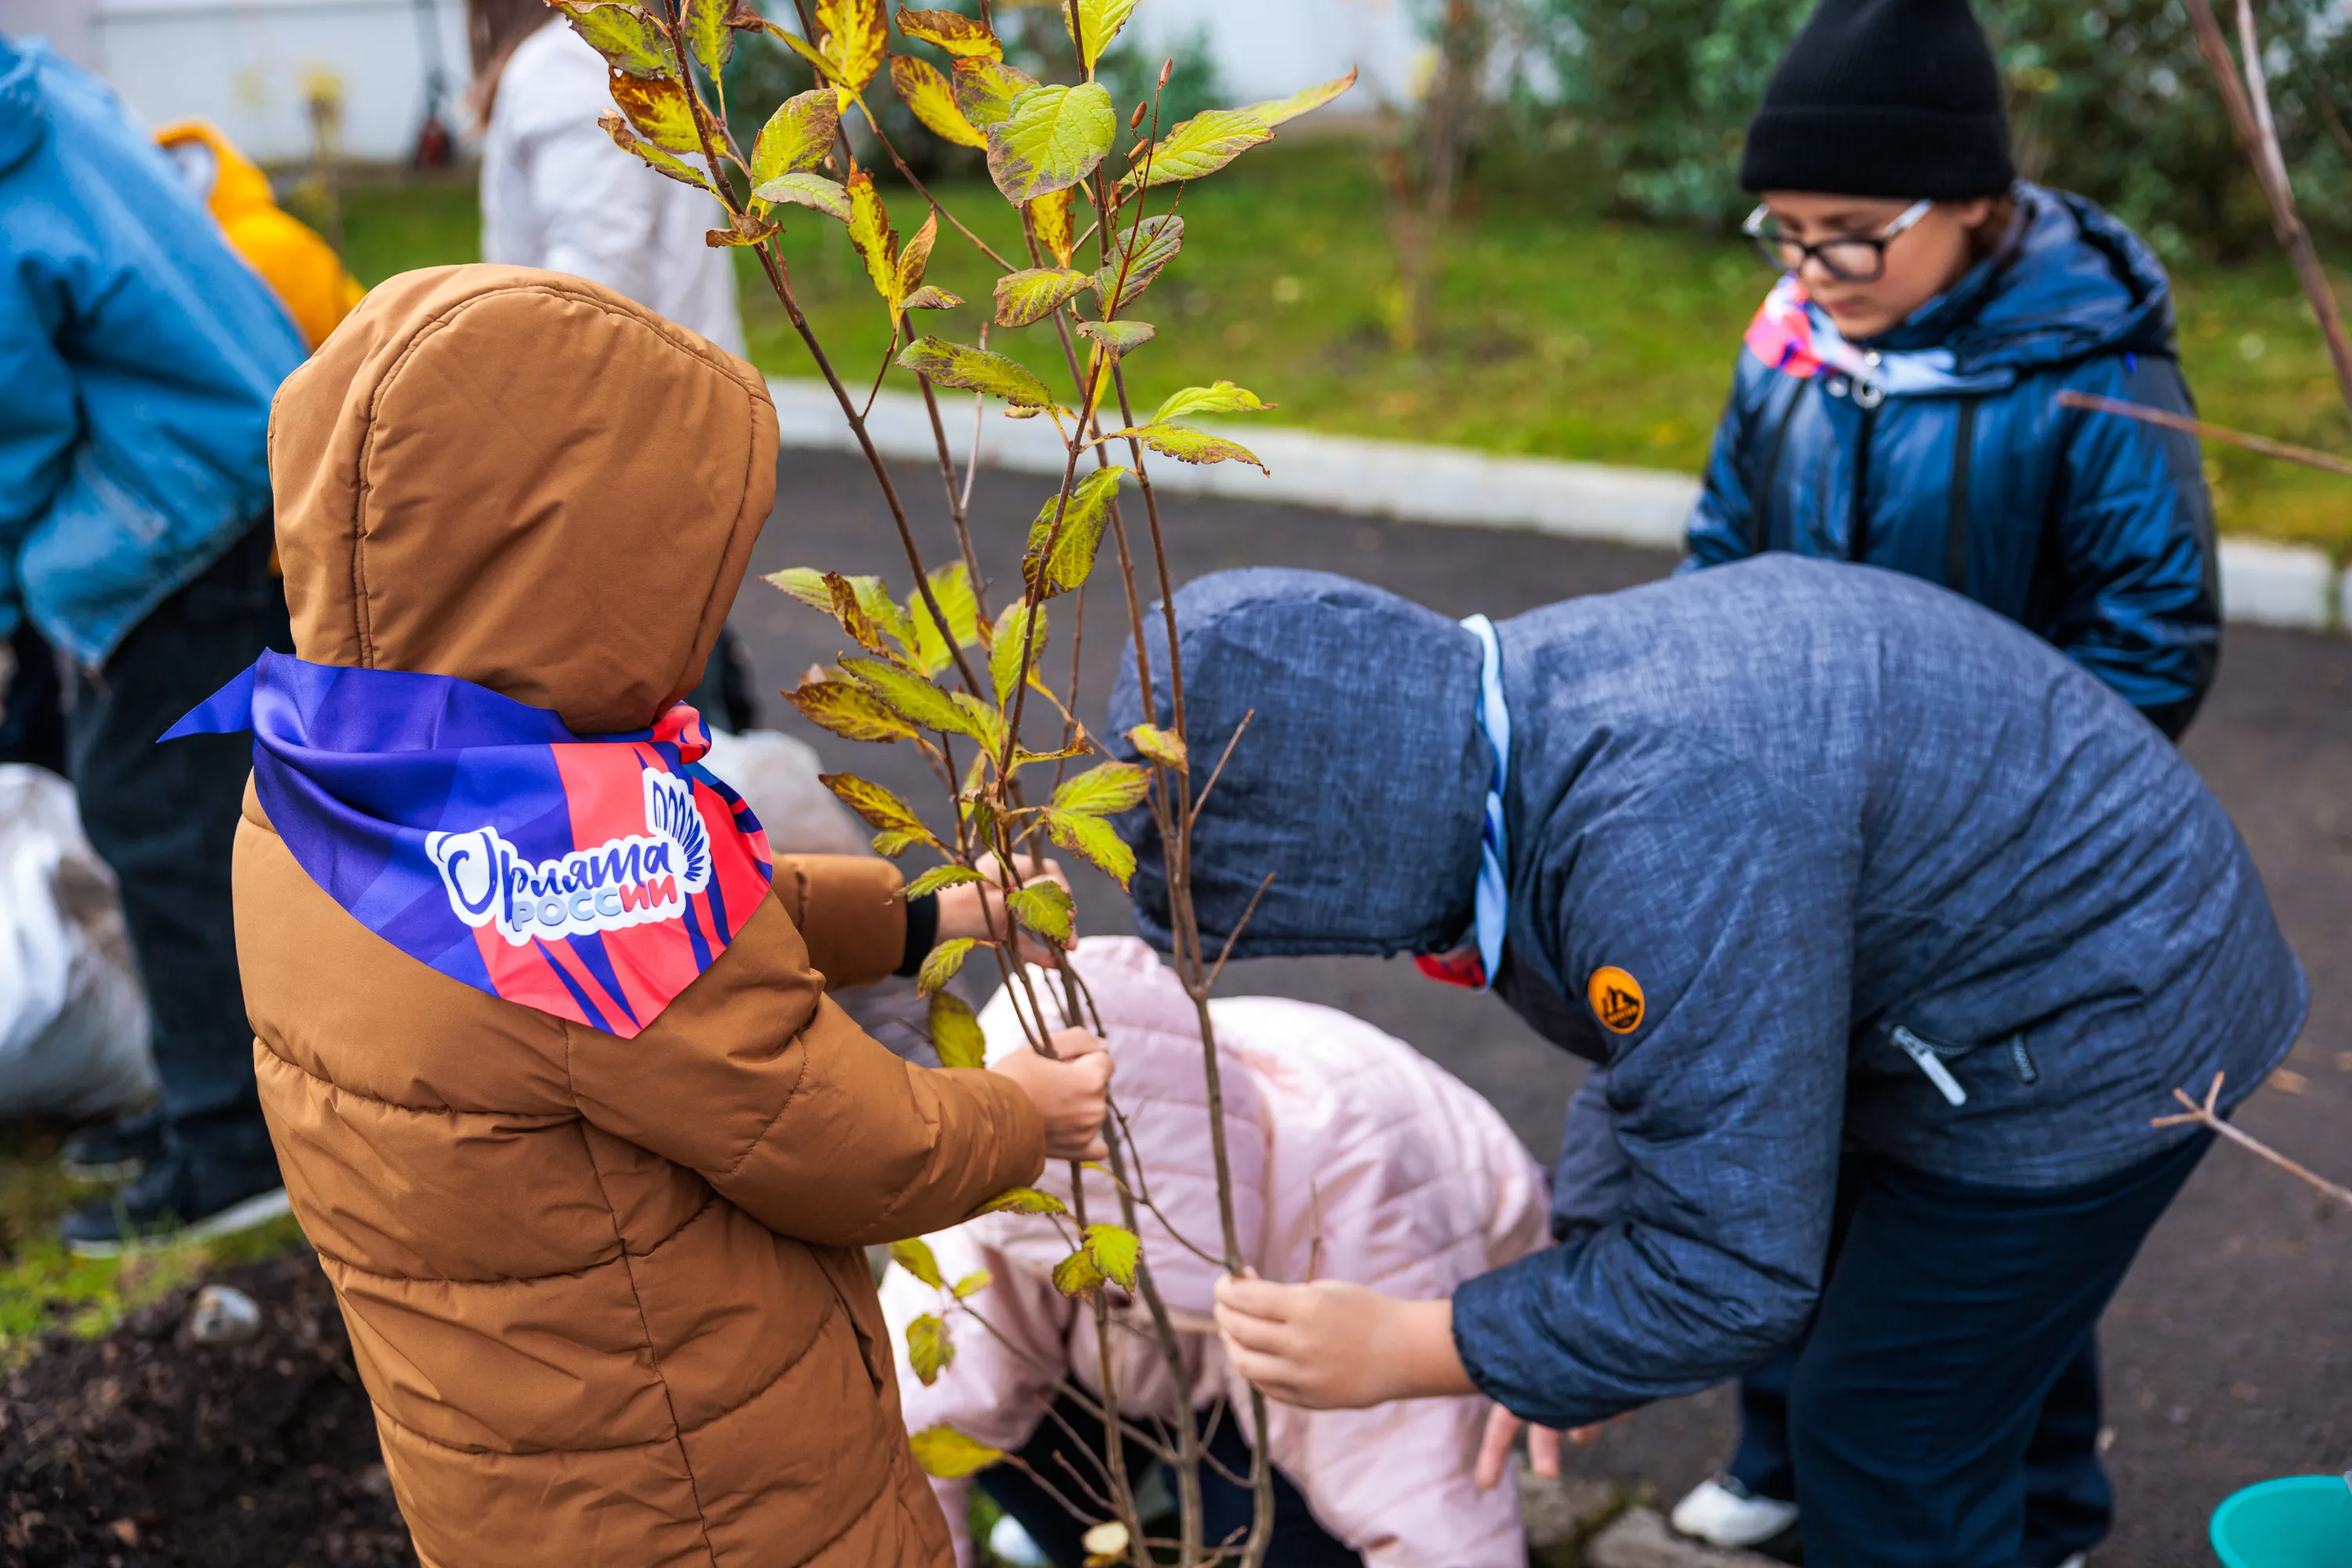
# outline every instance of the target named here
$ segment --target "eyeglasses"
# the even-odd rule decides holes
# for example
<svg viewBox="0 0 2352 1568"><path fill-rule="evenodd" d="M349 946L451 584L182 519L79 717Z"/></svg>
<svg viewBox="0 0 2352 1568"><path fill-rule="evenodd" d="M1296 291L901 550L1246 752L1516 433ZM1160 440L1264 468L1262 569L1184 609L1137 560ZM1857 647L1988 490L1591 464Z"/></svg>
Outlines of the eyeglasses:
<svg viewBox="0 0 2352 1568"><path fill-rule="evenodd" d="M1874 282L1884 275L1887 245L1918 224L1937 205L1930 199L1922 199L1910 205L1875 236L1843 236L1811 245L1782 235L1766 206L1760 205L1744 220L1741 231L1749 237L1767 264L1778 271L1797 271L1808 258L1818 262L1832 276L1843 281L1859 283Z"/></svg>

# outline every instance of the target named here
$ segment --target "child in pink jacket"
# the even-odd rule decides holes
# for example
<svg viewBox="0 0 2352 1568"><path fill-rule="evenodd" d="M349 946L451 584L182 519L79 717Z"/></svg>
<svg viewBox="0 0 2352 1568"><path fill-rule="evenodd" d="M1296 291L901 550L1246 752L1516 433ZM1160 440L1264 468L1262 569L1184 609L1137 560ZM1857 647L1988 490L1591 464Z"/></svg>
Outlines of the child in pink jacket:
<svg viewBox="0 0 2352 1568"><path fill-rule="evenodd" d="M1247 1263L1270 1279L1346 1279L1408 1298L1445 1299L1459 1283L1544 1244L1548 1204L1541 1172L1493 1106L1403 1043L1342 1012L1283 998L1235 997L1211 1004L1221 1055L1240 1246ZM1369 1568L1523 1568L1526 1550L1514 1489L1480 1489L1472 1476L1487 1402L1468 1395L1321 1413L1270 1405L1265 1439L1282 1487L1273 1563L1364 1563ZM1046 1217L1000 1212L927 1238L949 1282L985 1268L992 1281L969 1302L996 1332L950 1308L955 1359L926 1387L908 1364L906 1328L920 1315L942 1310L942 1293L894 1267L882 1286L909 1431L941 1424L1028 1460L1072 1497L1084 1496L1047 1449L1090 1425L1049 1373L1098 1388L1098 1350L1091 1310L1056 1291L1048 1276L1069 1245ZM1103 1016L1124 1112L1150 1196L1184 1238L1213 1257L1220 1237L1200 1049L1192 1004L1159 957L1135 938L1093 938L1073 956ZM1181 1410L1214 1415L1212 1449L1228 1468L1247 1474L1247 1386L1227 1368L1211 1318L1218 1268L1186 1248L1148 1213L1140 1217L1146 1256L1185 1346ZM1143 1306L1114 1289L1114 1360L1125 1408L1168 1419L1181 1412ZM999 1467L977 1479L1055 1556L1075 1562L1078 1524L1015 1467ZM1002 993L982 1014L992 1058L1025 1047L1009 1000ZM972 1552L962 1533L971 1481L935 1482L966 1565ZM1212 1510L1210 1538L1247 1521L1248 1497L1205 1470L1211 1491L1232 1492L1230 1522ZM1088 1218L1118 1220L1118 1195L1107 1179L1088 1176ZM1068 1167L1054 1165L1039 1184L1067 1199Z"/></svg>

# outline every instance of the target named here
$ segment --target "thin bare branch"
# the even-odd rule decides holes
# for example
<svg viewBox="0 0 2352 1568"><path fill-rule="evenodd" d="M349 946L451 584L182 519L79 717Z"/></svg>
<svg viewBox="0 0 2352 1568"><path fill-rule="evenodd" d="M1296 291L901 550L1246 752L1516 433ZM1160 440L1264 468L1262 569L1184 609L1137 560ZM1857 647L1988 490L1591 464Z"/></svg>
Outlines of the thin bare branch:
<svg viewBox="0 0 2352 1568"><path fill-rule="evenodd" d="M2185 1112L2153 1119L2150 1126L2160 1129L2192 1124L2204 1127L2284 1170L2331 1199L2352 1208L2352 1189L2321 1177L2305 1167L2242 1131L2218 1113L2217 1105L2225 1075L2217 1072L2201 1104L2179 1087L2172 1091L2177 1100L2186 1108Z"/></svg>
<svg viewBox="0 0 2352 1568"><path fill-rule="evenodd" d="M2125 417L2238 447L2325 471L2352 477L2352 460L2137 404L2071 390L2059 392L2056 401L2063 406Z"/></svg>

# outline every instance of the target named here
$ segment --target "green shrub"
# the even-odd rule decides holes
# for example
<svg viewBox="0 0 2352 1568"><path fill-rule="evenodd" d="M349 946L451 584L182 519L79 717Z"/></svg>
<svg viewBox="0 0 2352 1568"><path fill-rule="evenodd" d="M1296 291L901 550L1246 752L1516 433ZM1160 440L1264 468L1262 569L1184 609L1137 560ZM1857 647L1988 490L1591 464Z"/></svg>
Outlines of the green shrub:
<svg viewBox="0 0 2352 1568"><path fill-rule="evenodd" d="M2267 213L2238 153L2179 0L1979 0L2011 89L2013 127L2021 173L2102 201L2168 254L2239 258L2270 246ZM1743 131L1779 55L1810 10L1809 0L1528 0L1533 26L1558 83L1549 100L1570 124L1612 207L1632 215L1712 228L1732 223L1748 204L1735 179ZM2352 21L2338 0L2268 0L2259 7L2280 138L2308 222L2341 240L2352 201Z"/></svg>

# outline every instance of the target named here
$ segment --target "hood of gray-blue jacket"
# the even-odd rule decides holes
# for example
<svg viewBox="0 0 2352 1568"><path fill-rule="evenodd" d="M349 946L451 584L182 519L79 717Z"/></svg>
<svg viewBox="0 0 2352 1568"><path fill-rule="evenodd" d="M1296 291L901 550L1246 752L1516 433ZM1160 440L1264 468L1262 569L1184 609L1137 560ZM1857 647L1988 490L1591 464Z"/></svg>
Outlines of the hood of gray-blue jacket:
<svg viewBox="0 0 2352 1568"><path fill-rule="evenodd" d="M1477 638L1456 623L1380 588L1329 574L1264 567L1212 574L1175 594L1186 688L1188 740L1197 788L1247 719L1196 829L1193 899L1205 941L1217 952L1265 883L1234 956L1428 952L1449 946L1469 925L1489 763L1474 712L1482 657ZM1148 811L1137 809L1120 824L1139 859L1131 888L1138 929L1162 951L1171 947L1164 854ZM1110 702L1111 732L1118 738L1145 719L1131 644ZM1159 724L1173 726L1164 619L1147 616Z"/></svg>

